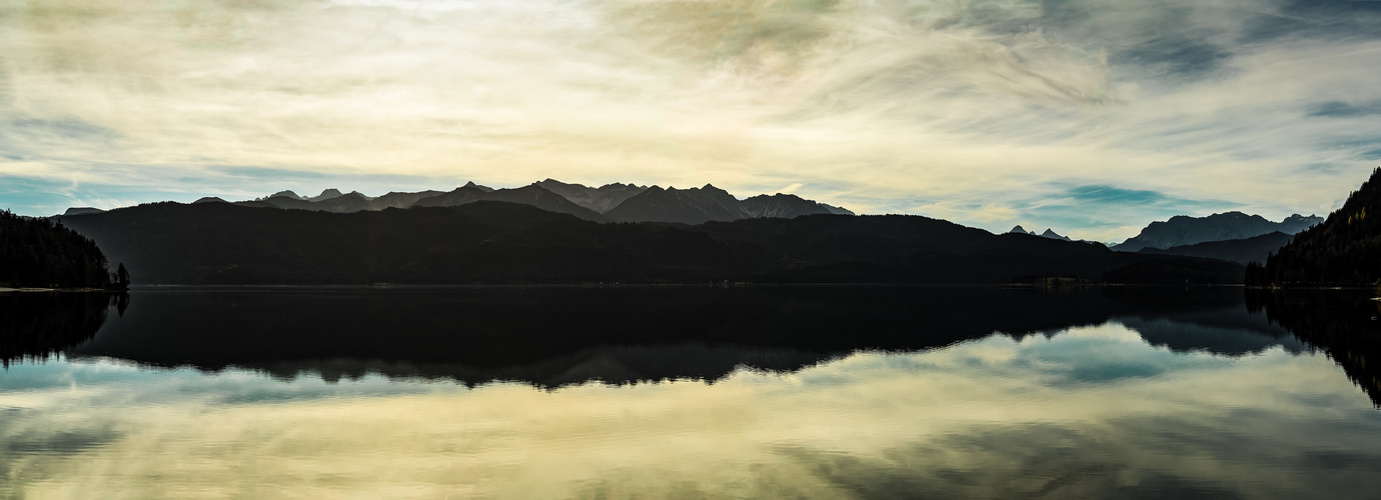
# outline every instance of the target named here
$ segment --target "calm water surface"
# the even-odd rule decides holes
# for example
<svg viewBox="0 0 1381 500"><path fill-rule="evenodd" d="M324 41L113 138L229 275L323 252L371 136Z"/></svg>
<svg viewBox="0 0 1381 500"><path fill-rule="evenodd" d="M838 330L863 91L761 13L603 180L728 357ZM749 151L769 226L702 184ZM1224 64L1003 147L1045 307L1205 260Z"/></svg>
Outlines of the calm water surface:
<svg viewBox="0 0 1381 500"><path fill-rule="evenodd" d="M1377 498L1381 484L1381 433L1378 302L1355 292L1250 293L1238 288L1084 290L1056 293L1029 290L824 287L818 288L258 289L141 289L120 297L95 294L0 294L0 485L0 498L1027 498Z"/></svg>

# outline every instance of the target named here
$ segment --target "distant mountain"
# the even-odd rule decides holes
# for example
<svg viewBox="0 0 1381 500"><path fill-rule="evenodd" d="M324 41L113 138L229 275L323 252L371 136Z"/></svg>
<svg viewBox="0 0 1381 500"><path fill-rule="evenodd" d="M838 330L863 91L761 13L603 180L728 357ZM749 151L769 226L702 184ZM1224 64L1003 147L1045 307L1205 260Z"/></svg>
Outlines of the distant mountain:
<svg viewBox="0 0 1381 500"><path fill-rule="evenodd" d="M291 191L281 191L265 198L235 203L244 206L346 213L394 208L453 206L484 200L520 203L597 222L672 222L696 224L710 220L724 221L758 217L776 217L787 218L812 214L831 214L854 215L851 211L786 194L760 195L740 201L725 191L711 186L683 190L615 183L595 188L547 179L522 188L497 190L470 182L454 191L392 192L374 199L355 191L342 194L338 189L327 189L319 196L304 198Z"/></svg>
<svg viewBox="0 0 1381 500"><path fill-rule="evenodd" d="M1021 225L1017 225L1007 233L1018 234L1023 234L1067 241L1074 241L1069 238L1055 233L1052 229L1048 228L1041 234L1025 230Z"/></svg>
<svg viewBox="0 0 1381 500"><path fill-rule="evenodd" d="M348 194L335 194L340 192L333 189L321 196L310 198L293 197L287 195L277 196L251 201L238 202L235 204L254 207L265 207L345 213L367 210L377 210L384 207L377 207L372 199L358 192L352 192Z"/></svg>
<svg viewBox="0 0 1381 500"><path fill-rule="evenodd" d="M89 207L72 207L67 209L63 215L75 215L95 213L100 213L105 211L99 208Z"/></svg>
<svg viewBox="0 0 1381 500"><path fill-rule="evenodd" d="M306 199L290 190L284 190L269 196L269 198L278 197L284 197L297 200L301 200Z"/></svg>
<svg viewBox="0 0 1381 500"><path fill-rule="evenodd" d="M225 200L218 197L204 197L192 202L195 203L226 203Z"/></svg>
<svg viewBox="0 0 1381 500"><path fill-rule="evenodd" d="M631 197L604 214L612 220L618 222L674 222L694 225L710 221L730 221L760 217L792 218L804 215L825 214L854 215L850 211L797 197L789 194L759 195L740 201L726 191L707 184L700 188L681 189L653 186Z"/></svg>
<svg viewBox="0 0 1381 500"><path fill-rule="evenodd" d="M1065 241L1072 241L1071 239L1065 236L1060 235L1056 233L1051 229L1047 228L1043 233L1038 236L1047 238L1064 240Z"/></svg>
<svg viewBox="0 0 1381 500"><path fill-rule="evenodd" d="M359 284L381 283L442 284L619 282L624 283L695 283L733 281L776 283L999 283L1050 275L1098 280L1130 265L1153 261L1189 262L1155 277L1174 282L1240 282L1242 266L1226 262L1111 251L1099 244L999 234L921 216L849 216L822 214L785 218L755 218L690 226L658 224L603 224L522 204L478 199L454 206L339 213L297 210L268 210L222 203L187 204L155 203L94 214L60 217L61 222L95 240L113 257L140 271L141 283L188 284ZM559 202L598 215L536 185L493 192L532 203ZM475 198L480 191L464 187L429 200L448 197Z"/></svg>
<svg viewBox="0 0 1381 500"><path fill-rule="evenodd" d="M1113 250L1135 252L1148 247L1162 249L1178 246L1191 245L1202 242L1231 240L1249 238L1279 231L1286 234L1295 234L1324 219L1312 215L1307 217L1295 214L1278 223L1270 221L1258 215L1248 215L1241 212L1233 211L1204 217L1175 216L1166 221L1154 221L1141 231L1139 235L1112 247Z"/></svg>
<svg viewBox="0 0 1381 500"><path fill-rule="evenodd" d="M306 200L316 202L323 201L343 196L343 193L337 189L331 188L323 191L320 195L306 199Z"/></svg>
<svg viewBox="0 0 1381 500"><path fill-rule="evenodd" d="M548 178L535 184L543 188L560 195L574 203L602 214L607 212L629 198L645 191L648 187L629 184L615 183L593 188L578 184L568 184Z"/></svg>
<svg viewBox="0 0 1381 500"><path fill-rule="evenodd" d="M513 189L501 189L485 192L477 186L465 186L448 193L419 200L413 205L419 207L441 207L462 205L479 201L500 201L528 205L552 212L569 214L588 221L606 222L610 219L588 208L576 204L534 183L525 187Z"/></svg>
<svg viewBox="0 0 1381 500"><path fill-rule="evenodd" d="M674 222L694 225L713 220L718 221L731 221L745 218L739 206L740 202L726 191L707 184L701 188L679 189L654 186L628 199L604 214L610 219L617 222Z"/></svg>
<svg viewBox="0 0 1381 500"><path fill-rule="evenodd" d="M1141 249L1140 253L1189 256L1224 260L1246 264L1250 262L1264 263L1270 253L1275 252L1291 240L1295 236L1278 231L1250 238L1208 242L1172 247L1168 249L1146 248Z"/></svg>
<svg viewBox="0 0 1381 500"><path fill-rule="evenodd" d="M1330 214L1325 221L1301 232L1266 261L1264 266L1248 266L1247 285L1269 286L1381 286L1381 166L1356 191L1352 192L1342 207Z"/></svg>
<svg viewBox="0 0 1381 500"><path fill-rule="evenodd" d="M795 195L778 193L774 195L761 195L750 197L740 202L740 211L748 218L764 217L793 218L804 215L821 214L855 215L849 210L803 199Z"/></svg>

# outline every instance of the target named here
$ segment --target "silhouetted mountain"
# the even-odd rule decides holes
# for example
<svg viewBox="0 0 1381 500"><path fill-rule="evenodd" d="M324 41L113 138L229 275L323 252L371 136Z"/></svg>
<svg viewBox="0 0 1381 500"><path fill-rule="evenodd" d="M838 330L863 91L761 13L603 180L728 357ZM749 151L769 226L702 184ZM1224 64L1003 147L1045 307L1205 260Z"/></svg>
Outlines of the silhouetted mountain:
<svg viewBox="0 0 1381 500"><path fill-rule="evenodd" d="M92 207L69 207L63 215L77 215L95 213L99 213L104 212L104 210Z"/></svg>
<svg viewBox="0 0 1381 500"><path fill-rule="evenodd" d="M841 208L803 199L795 195L778 193L774 195L761 195L750 197L740 202L740 210L746 218L766 217L787 218L792 218L804 215L823 214L854 215L851 211Z"/></svg>
<svg viewBox="0 0 1381 500"><path fill-rule="evenodd" d="M409 208L415 205L420 200L437 196L444 194L443 192L432 190L417 192L390 192L384 195L371 200L371 210L382 210L388 208Z"/></svg>
<svg viewBox="0 0 1381 500"><path fill-rule="evenodd" d="M522 188L493 190L488 192L469 186L458 188L451 192L417 201L413 206L422 207L441 207L462 205L479 201L500 201L528 205L552 212L570 214L585 220L597 222L608 222L607 218L592 210L573 203L565 198L538 185L534 184Z"/></svg>
<svg viewBox="0 0 1381 500"><path fill-rule="evenodd" d="M416 207L412 209L337 213L243 207L231 204L149 204L102 213L60 218L64 223L95 239L108 253L138 270L141 283L232 284L504 283L659 282L687 283L713 281L826 282L1003 283L1019 277L1055 276L1099 280L1107 272L1139 262L1162 260L1168 257L1110 251L1100 244L996 234L926 217L811 215L793 219L761 218L709 223L696 227L661 224L599 224L519 204L480 200L451 207ZM551 201L597 215L537 186L484 193L465 187L438 197L494 195L522 198L531 203ZM1215 280L1242 267L1228 262L1202 261Z"/></svg>
<svg viewBox="0 0 1381 500"><path fill-rule="evenodd" d="M647 187L616 183L594 188L547 179L523 188L497 190L471 182L450 192L426 191L411 193L394 191L374 199L356 191L343 194L337 189L327 189L319 196L304 198L291 191L282 191L266 198L234 203L243 206L347 213L419 206L455 206L482 200L503 201L532 205L545 210L571 214L587 220L606 222L612 219L602 215L649 191ZM722 190L708 186L698 189L682 190L657 188L655 195L638 200L614 213L620 222L677 222L694 224L708 220L733 220L756 217L793 217L801 215L834 213L852 215L850 211L789 195L757 196L740 201ZM197 202L220 200L205 197ZM68 216L83 213L69 211Z"/></svg>
<svg viewBox="0 0 1381 500"><path fill-rule="evenodd" d="M98 288L107 286L111 281L106 257L94 241L53 220L62 217L44 218L21 217L6 211L0 211L0 287L25 287ZM81 216L102 215L98 213Z"/></svg>
<svg viewBox="0 0 1381 500"><path fill-rule="evenodd" d="M226 201L218 197L203 197L193 202L194 203L226 203Z"/></svg>
<svg viewBox="0 0 1381 500"><path fill-rule="evenodd" d="M1355 286L1381 286L1381 166L1373 171L1372 175L1358 190L1351 193L1341 208L1331 213L1325 221L1298 234L1275 254L1267 259L1264 267L1250 266L1247 281L1249 285L1297 286L1302 285Z"/></svg>
<svg viewBox="0 0 1381 500"><path fill-rule="evenodd" d="M309 199L295 198L284 196L275 196L264 199L236 203L244 206L321 211L337 213L347 213L366 210L377 210L385 207L377 207L372 199L358 192L328 196L324 193L325 198L317 197ZM338 193L336 190L327 190Z"/></svg>
<svg viewBox="0 0 1381 500"><path fill-rule="evenodd" d="M1264 263L1269 254L1276 251L1291 240L1295 236L1278 231L1249 238L1198 243L1193 245L1176 246L1167 249L1145 248L1139 252L1157 254L1190 256L1231 261L1246 264L1250 262Z"/></svg>
<svg viewBox="0 0 1381 500"><path fill-rule="evenodd" d="M618 222L674 222L686 224L698 224L708 221L731 221L745 218L739 207L740 202L730 194L707 183L703 188L677 189L654 186L628 199L604 214L611 220Z"/></svg>
<svg viewBox="0 0 1381 500"><path fill-rule="evenodd" d="M1069 238L1055 233L1052 229L1048 228L1041 234L1025 230L1020 224L1014 227L1007 233L1012 234L1022 234L1066 241L1074 241Z"/></svg>
<svg viewBox="0 0 1381 500"><path fill-rule="evenodd" d="M269 196L269 198L276 197L285 197L293 199L301 200L306 199L290 190L284 190Z"/></svg>
<svg viewBox="0 0 1381 500"><path fill-rule="evenodd" d="M464 187L469 187L477 189L484 192L490 192L494 191L494 188L482 185L479 185L470 180Z"/></svg>
<svg viewBox="0 0 1381 500"><path fill-rule="evenodd" d="M1314 224L1322 222L1322 218L1311 216L1306 217L1295 214L1278 223L1272 222L1258 215L1250 215L1233 211L1204 217L1175 216L1167 221L1153 222L1141 231L1139 235L1111 248L1115 250L1134 252L1148 247L1162 249L1205 242L1244 239L1279 231L1286 234L1295 234Z"/></svg>
<svg viewBox="0 0 1381 500"><path fill-rule="evenodd" d="M568 184L548 178L535 184L564 197L572 202L602 214L617 206L627 199L645 191L648 187L619 183L607 184L598 188L593 188L578 184Z"/></svg>
<svg viewBox="0 0 1381 500"><path fill-rule="evenodd" d="M449 192L418 200L413 206L420 207L439 207L458 206L471 203L485 199L485 197L490 191L485 191L474 186L466 185L455 189Z"/></svg>
<svg viewBox="0 0 1381 500"><path fill-rule="evenodd" d="M772 217L777 218L791 218L804 215L825 214L854 215L848 210L800 198L791 194L759 195L741 201L725 191L708 184L701 188L679 189L653 186L631 197L604 214L612 220L619 222L671 222L689 224L698 224L709 221L731 221L750 218Z"/></svg>
<svg viewBox="0 0 1381 500"><path fill-rule="evenodd" d="M305 200L316 202L323 201L338 197L343 196L343 193L337 189L331 188L325 190L317 196L308 198Z"/></svg>
<svg viewBox="0 0 1381 500"><path fill-rule="evenodd" d="M1047 228L1043 233L1038 236L1047 238L1064 240L1065 241L1072 241L1071 239L1065 236L1060 235L1056 233L1051 229Z"/></svg>

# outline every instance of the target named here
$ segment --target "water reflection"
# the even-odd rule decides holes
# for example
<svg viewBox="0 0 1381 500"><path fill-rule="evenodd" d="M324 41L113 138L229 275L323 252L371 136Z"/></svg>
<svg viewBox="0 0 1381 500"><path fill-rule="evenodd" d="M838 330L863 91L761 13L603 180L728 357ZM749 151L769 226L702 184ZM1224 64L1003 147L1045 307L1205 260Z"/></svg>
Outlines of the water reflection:
<svg viewBox="0 0 1381 500"><path fill-rule="evenodd" d="M5 363L64 352L73 359L116 358L156 367L189 367L212 372L232 367L254 369L285 380L312 373L328 380L357 379L371 373L400 378L446 378L471 386L497 380L520 381L547 388L596 380L616 384L678 379L719 380L741 366L776 372L794 371L864 350L923 351L999 333L1017 339L1112 322L1128 326L1151 345L1179 352L1204 352L1222 356L1255 355L1277 346L1296 354L1318 347L1335 359L1381 405L1375 365L1365 363L1378 352L1377 303L1360 291L1258 292L1232 288L1115 288L1050 291L1026 289L883 287L794 288L649 288L317 289L186 289L138 291L137 305L126 315L130 294L4 294L0 300L6 322L0 325L0 355ZM119 317L107 322L107 305L118 307Z"/></svg>
<svg viewBox="0 0 1381 500"><path fill-rule="evenodd" d="M64 350L67 360L13 365L0 379L0 497L493 498L954 498L1073 497L1118 498L1369 498L1381 485L1381 415L1366 398L1366 340L1337 338L1377 333L1359 317L1347 327L1328 326L1331 319L1376 310L1371 301L1295 295L1245 296L1241 289L1104 289L1052 294L1029 290L780 288L776 289L219 290L137 291L124 315L91 313L100 331L80 346L27 344L30 352ZM64 330L81 338L96 327Z"/></svg>
<svg viewBox="0 0 1381 500"><path fill-rule="evenodd" d="M93 338L105 321L109 309L113 307L122 315L129 303L129 294L83 293L50 293L0 293L0 364L7 368L11 362L43 361L70 348L75 347Z"/></svg>
<svg viewBox="0 0 1381 500"><path fill-rule="evenodd" d="M1277 291L1249 290L1247 294L1247 308L1254 312L1264 311L1266 317L1273 323L1281 325L1303 341L1318 347L1341 366L1350 379L1364 390L1376 405L1381 409L1381 302L1375 300L1375 294L1364 291L1323 290Z"/></svg>

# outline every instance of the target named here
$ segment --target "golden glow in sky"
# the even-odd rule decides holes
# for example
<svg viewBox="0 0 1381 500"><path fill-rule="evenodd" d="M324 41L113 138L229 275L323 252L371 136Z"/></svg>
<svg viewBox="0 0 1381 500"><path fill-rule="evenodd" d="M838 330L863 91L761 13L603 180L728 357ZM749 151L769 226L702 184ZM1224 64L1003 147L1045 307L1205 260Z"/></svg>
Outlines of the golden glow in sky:
<svg viewBox="0 0 1381 500"><path fill-rule="evenodd" d="M1375 2L1201 1L1133 2L993 0L332 0L294 1L0 0L0 205L24 214L49 215L70 206L112 207L157 200L248 199L288 188L311 194L331 186L376 195L391 191L452 188L469 180L498 187L519 186L546 178L596 185L613 182L689 187L712 183L740 196L787 191L863 213L918 213L1001 231L1018 223L1100 241L1125 238L1152 220L1238 209L1278 220L1294 212L1323 214L1335 207L1381 160L1381 88L1374 79L1381 56L1381 5Z"/></svg>

